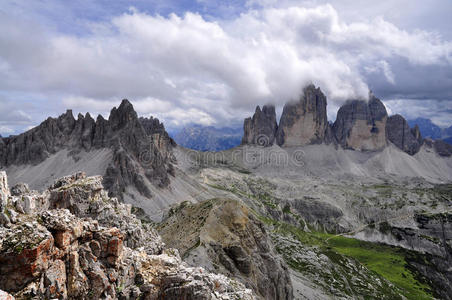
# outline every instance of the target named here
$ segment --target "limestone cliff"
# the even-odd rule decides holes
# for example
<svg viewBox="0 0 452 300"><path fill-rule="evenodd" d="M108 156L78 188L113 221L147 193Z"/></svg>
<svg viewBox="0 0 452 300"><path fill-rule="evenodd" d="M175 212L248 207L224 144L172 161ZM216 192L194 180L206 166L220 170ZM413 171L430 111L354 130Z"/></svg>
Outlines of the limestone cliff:
<svg viewBox="0 0 452 300"><path fill-rule="evenodd" d="M420 135L419 129L417 126L411 130L406 120L402 116L397 114L388 118L386 128L388 139L391 142L403 151L411 155L416 154L419 150L422 144L422 138Z"/></svg>
<svg viewBox="0 0 452 300"><path fill-rule="evenodd" d="M250 144L264 146L268 146L273 145L275 139L275 135L277 130L277 126L275 108L273 105L264 105L262 109L258 105L252 118L246 118L244 122L244 134L242 140L242 144Z"/></svg>
<svg viewBox="0 0 452 300"><path fill-rule="evenodd" d="M269 237L263 225L249 208L235 200L227 199L215 199L196 204L184 203L171 211L169 216L158 228L166 244L179 250L185 261L193 265L200 265L211 271L218 272L237 279L253 289L262 299L293 299L291 280L287 266L274 250Z"/></svg>
<svg viewBox="0 0 452 300"><path fill-rule="evenodd" d="M277 144L284 147L291 146L301 146L309 144L321 143L325 141L325 137L328 127L327 113L326 108L327 102L326 97L319 88L315 88L314 85L310 85L303 89L303 94L299 100L299 101L292 103L287 103L284 107L276 136Z"/></svg>
<svg viewBox="0 0 452 300"><path fill-rule="evenodd" d="M351 100L346 102L339 110L337 114L337 118L333 125L333 132L337 141L343 148L348 149L367 151L379 150L387 146L386 135L386 124L388 116L385 107L381 101L371 94L368 101L360 100Z"/></svg>

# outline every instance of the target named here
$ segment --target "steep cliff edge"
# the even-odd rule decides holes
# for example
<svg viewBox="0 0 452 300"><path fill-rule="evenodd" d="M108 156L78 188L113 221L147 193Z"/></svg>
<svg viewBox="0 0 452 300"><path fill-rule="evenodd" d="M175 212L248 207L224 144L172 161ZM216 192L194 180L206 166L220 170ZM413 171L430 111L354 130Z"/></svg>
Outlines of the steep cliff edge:
<svg viewBox="0 0 452 300"><path fill-rule="evenodd" d="M244 134L242 140L242 144L258 145L263 146L270 146L274 144L276 133L278 128L277 124L276 119L275 107L271 105L264 105L262 109L258 105L252 118L246 118L244 122Z"/></svg>
<svg viewBox="0 0 452 300"><path fill-rule="evenodd" d="M269 237L263 225L256 217L249 208L235 200L227 199L214 199L196 204L184 203L170 211L169 216L158 228L166 244L179 250L185 261L192 265L203 266L208 270L221 273L238 280L250 287L263 299L293 299L290 275L286 265L274 250Z"/></svg>
<svg viewBox="0 0 452 300"><path fill-rule="evenodd" d="M367 151L380 150L387 146L386 133L386 124L388 117L385 107L381 101L371 94L368 101L360 100L351 100L345 103L339 110L337 114L337 118L333 125L333 132L337 141L343 148L348 149Z"/></svg>
<svg viewBox="0 0 452 300"><path fill-rule="evenodd" d="M301 146L309 144L321 143L325 141L327 134L329 124L328 124L326 107L327 103L326 97L321 90L313 85L309 85L303 89L303 93L298 102L288 103L284 106L276 136L277 144L284 147L291 146Z"/></svg>
<svg viewBox="0 0 452 300"><path fill-rule="evenodd" d="M422 145L423 141L419 131L418 125L411 129L406 120L402 116L397 114L388 118L386 125L388 140L398 147L400 149L408 154L413 155L417 153Z"/></svg>

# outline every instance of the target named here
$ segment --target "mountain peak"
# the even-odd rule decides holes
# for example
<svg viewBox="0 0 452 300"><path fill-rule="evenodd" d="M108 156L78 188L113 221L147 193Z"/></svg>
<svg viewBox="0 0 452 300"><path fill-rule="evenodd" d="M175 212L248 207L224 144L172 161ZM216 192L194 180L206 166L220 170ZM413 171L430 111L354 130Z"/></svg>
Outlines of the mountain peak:
<svg viewBox="0 0 452 300"><path fill-rule="evenodd" d="M138 118L137 114L129 100L125 99L123 99L119 107L118 108L114 107L111 111L110 115L109 120L111 123L113 128L115 128L122 127L126 125L130 122L138 119Z"/></svg>
<svg viewBox="0 0 452 300"><path fill-rule="evenodd" d="M327 101L326 97L319 88L317 88L312 84L310 84L304 88L301 96L297 102L288 103L284 106L276 136L277 144L283 146L300 146L315 143L320 143L324 141L328 125L326 106L327 106Z"/></svg>

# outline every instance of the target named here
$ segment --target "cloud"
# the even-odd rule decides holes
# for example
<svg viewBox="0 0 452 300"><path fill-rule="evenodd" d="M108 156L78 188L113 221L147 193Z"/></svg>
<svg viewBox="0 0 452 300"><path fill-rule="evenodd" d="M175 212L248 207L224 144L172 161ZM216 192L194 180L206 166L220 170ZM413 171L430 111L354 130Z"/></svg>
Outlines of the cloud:
<svg viewBox="0 0 452 300"><path fill-rule="evenodd" d="M209 125L220 124L243 118L256 104L274 103L280 106L288 100L298 97L304 85L311 82L321 87L328 97L331 107L337 107L348 98L367 98L369 87L378 95L389 98L424 98L430 96L440 100L451 96L452 76L452 43L444 40L437 34L420 30L406 31L380 17L346 23L334 7L328 4L308 7L291 6L280 8L272 7L246 11L237 17L224 20L212 20L195 13L162 15L150 15L136 9L108 18L83 24L91 30L83 35L58 32L36 23L0 12L0 88L3 93L19 91L34 92L58 98L63 105L80 111L87 110L97 113L108 114L109 109L123 98L132 100L139 113L156 115L174 126L191 122ZM257 4L249 2L249 8Z"/></svg>
<svg viewBox="0 0 452 300"><path fill-rule="evenodd" d="M14 133L14 129L11 128L6 126L1 126L0 124L0 135L3 136L8 136L13 133Z"/></svg>
<svg viewBox="0 0 452 300"><path fill-rule="evenodd" d="M427 100L421 101L414 99L393 99L395 100L386 101L385 104L388 109L388 113L393 114L397 113L402 114L407 120L416 118L420 117L430 119L434 123L441 127L448 127L452 125L451 117L452 109L452 101L443 101Z"/></svg>

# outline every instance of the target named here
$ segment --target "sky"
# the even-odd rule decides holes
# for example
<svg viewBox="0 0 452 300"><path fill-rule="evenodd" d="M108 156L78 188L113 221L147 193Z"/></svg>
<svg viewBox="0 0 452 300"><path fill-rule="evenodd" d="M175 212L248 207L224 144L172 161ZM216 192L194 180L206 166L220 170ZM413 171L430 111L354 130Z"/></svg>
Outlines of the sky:
<svg viewBox="0 0 452 300"><path fill-rule="evenodd" d="M287 101L297 99L304 85L312 83L321 88L328 98L328 118L334 122L337 110L347 99L367 99L370 90L384 102L390 114L400 113L409 119L420 117L430 118L443 128L452 124L452 0L394 0L388 1L316 0L233 0L229 1L185 0L70 0L2 0L0 6L0 133L4 136L20 133L37 125L49 116L56 117L70 108L75 114L89 112L93 115L101 114L108 118L110 109L126 97L132 102L139 115L158 117L170 130L192 123L217 126L241 126L243 119L253 113L256 105L275 104L279 113Z"/></svg>

